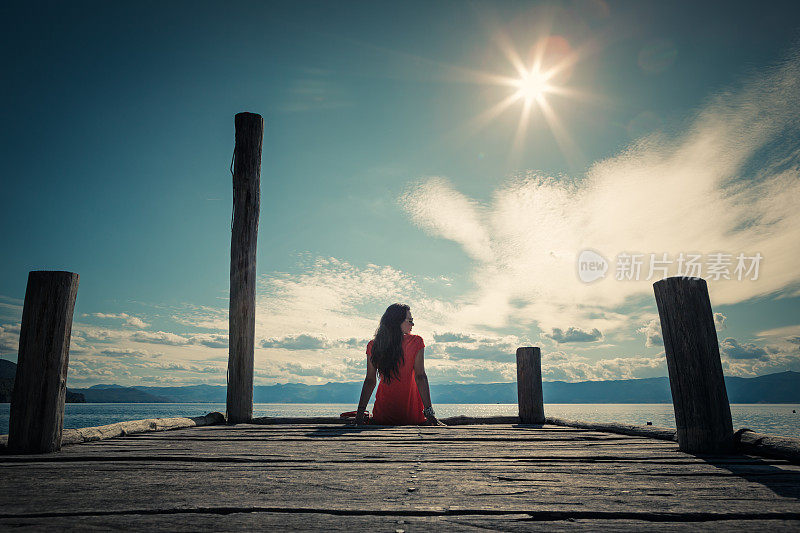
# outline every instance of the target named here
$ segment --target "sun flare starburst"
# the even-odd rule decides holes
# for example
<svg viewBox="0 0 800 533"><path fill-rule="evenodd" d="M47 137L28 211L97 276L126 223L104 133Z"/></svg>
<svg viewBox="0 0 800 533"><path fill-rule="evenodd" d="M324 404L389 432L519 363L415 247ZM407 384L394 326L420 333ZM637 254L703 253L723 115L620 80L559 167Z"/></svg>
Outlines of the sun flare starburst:
<svg viewBox="0 0 800 533"><path fill-rule="evenodd" d="M548 83L548 76L535 69L523 73L519 79L514 84L519 88L515 96L519 99L523 99L527 102L534 100L539 101L544 98L544 95L550 91L551 87Z"/></svg>
<svg viewBox="0 0 800 533"><path fill-rule="evenodd" d="M474 71L476 82L510 88L509 92L499 100L470 120L469 130L478 131L489 125L495 119L518 106L520 113L510 152L512 160L524 150L526 134L530 126L545 125L550 131L562 152L571 164L582 159L580 152L557 114L558 105L554 106L556 99L570 98L590 99L591 95L572 89L567 85L576 65L584 55L592 52L588 49L575 50L564 37L548 34L538 39L531 48L527 61L523 59L506 35L498 34L495 40L515 72L515 76Z"/></svg>

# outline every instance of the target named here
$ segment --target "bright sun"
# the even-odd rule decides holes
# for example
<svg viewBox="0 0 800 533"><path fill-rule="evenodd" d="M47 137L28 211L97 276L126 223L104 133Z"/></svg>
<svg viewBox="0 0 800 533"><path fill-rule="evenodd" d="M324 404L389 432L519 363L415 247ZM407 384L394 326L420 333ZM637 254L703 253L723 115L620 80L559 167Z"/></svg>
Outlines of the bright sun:
<svg viewBox="0 0 800 533"><path fill-rule="evenodd" d="M519 107L519 117L510 152L512 159L524 151L526 134L530 124L538 128L541 123L547 126L568 161L579 161L583 158L565 126L557 115L557 108L548 100L567 98L589 99L590 94L565 86L575 67L584 55L591 52L591 47L575 50L564 37L547 34L537 40L533 46L527 60L523 60L509 39L503 33L497 33L497 42L516 73L515 77L478 71L474 72L475 79L480 83L503 86L511 89L505 96L470 120L470 130L478 131L507 110Z"/></svg>
<svg viewBox="0 0 800 533"><path fill-rule="evenodd" d="M533 70L522 73L520 79L513 84L519 88L516 94L517 99L524 99L528 104L534 100L541 102L544 96L551 88L547 82L547 76L541 73L537 70Z"/></svg>

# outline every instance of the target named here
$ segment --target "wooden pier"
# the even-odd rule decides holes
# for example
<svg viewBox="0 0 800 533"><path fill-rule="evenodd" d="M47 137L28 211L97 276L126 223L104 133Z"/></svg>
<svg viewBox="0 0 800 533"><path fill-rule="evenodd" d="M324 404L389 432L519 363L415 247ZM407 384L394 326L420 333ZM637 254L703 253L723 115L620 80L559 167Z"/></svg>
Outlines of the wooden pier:
<svg viewBox="0 0 800 533"><path fill-rule="evenodd" d="M406 531L628 530L745 529L800 531L800 441L748 432L734 434L706 281L693 278L667 278L654 284L675 411L676 429L634 428L611 424L569 423L545 417L539 346L517 349L519 417L500 417L489 420L449 420L449 427L348 427L334 419L252 419L256 245L260 203L260 174L263 121L259 115L244 112L235 117L236 137L233 166L234 210L232 220L227 417L218 412L195 418L132 421L96 428L62 429L70 337L79 275L71 272L30 272L26 293L8 435L0 437L0 526L4 529L109 529L215 531L260 529Z"/></svg>
<svg viewBox="0 0 800 533"><path fill-rule="evenodd" d="M744 455L692 455L680 451L677 442L552 425L481 424L440 427L350 427L334 423L276 423L265 424L214 425L132 435L67 446L57 453L33 455L0 455L0 528L45 529L134 528L138 530L249 530L253 529L414 531L543 530L683 530L687 527L733 530L768 528L772 531L800 530L800 466L789 462Z"/></svg>

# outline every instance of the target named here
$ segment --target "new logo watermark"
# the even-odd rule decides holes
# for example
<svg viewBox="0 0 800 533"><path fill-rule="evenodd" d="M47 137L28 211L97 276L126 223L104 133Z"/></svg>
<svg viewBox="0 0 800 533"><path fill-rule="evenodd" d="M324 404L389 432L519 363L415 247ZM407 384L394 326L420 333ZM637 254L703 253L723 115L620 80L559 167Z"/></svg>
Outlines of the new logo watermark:
<svg viewBox="0 0 800 533"><path fill-rule="evenodd" d="M592 250L584 250L579 254L578 261L578 275L580 280L585 283L590 283L602 278L605 276L609 268L609 263L602 255Z"/></svg>
<svg viewBox="0 0 800 533"><path fill-rule="evenodd" d="M619 281L634 281L660 279L671 276L702 277L707 280L757 280L763 255L758 252L752 255L719 252L708 254L680 253L673 259L666 253L632 253L622 252L617 255L614 269L615 279ZM600 253L587 249L579 254L577 264L579 279L586 284L604 278L610 267L609 263Z"/></svg>

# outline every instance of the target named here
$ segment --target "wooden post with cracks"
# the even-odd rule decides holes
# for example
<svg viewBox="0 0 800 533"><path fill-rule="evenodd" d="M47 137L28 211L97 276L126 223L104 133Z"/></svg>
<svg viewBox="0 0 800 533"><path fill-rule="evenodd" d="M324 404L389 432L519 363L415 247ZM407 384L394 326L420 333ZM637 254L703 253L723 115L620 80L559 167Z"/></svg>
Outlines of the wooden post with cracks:
<svg viewBox="0 0 800 533"><path fill-rule="evenodd" d="M257 235L260 206L260 177L263 131L263 120L260 115L251 113L240 113L235 116L235 142L233 172L233 212L231 246L229 320L229 351L227 397L227 418L229 425L252 420L255 326L255 296Z"/></svg>
<svg viewBox="0 0 800 533"><path fill-rule="evenodd" d="M545 420L543 405L541 366L541 358L540 347L521 347L516 350L518 402L520 423L525 424L544 424Z"/></svg>
<svg viewBox="0 0 800 533"><path fill-rule="evenodd" d="M55 271L31 271L28 278L21 325L16 373L10 408L8 448L13 453L47 453L57 451L61 448L72 321L80 276L73 272Z"/></svg>
<svg viewBox="0 0 800 533"><path fill-rule="evenodd" d="M725 453L733 450L733 432L731 415L720 358L718 341L706 281L700 278L670 277L653 284L660 319L674 408L678 443L681 450L690 453Z"/></svg>

